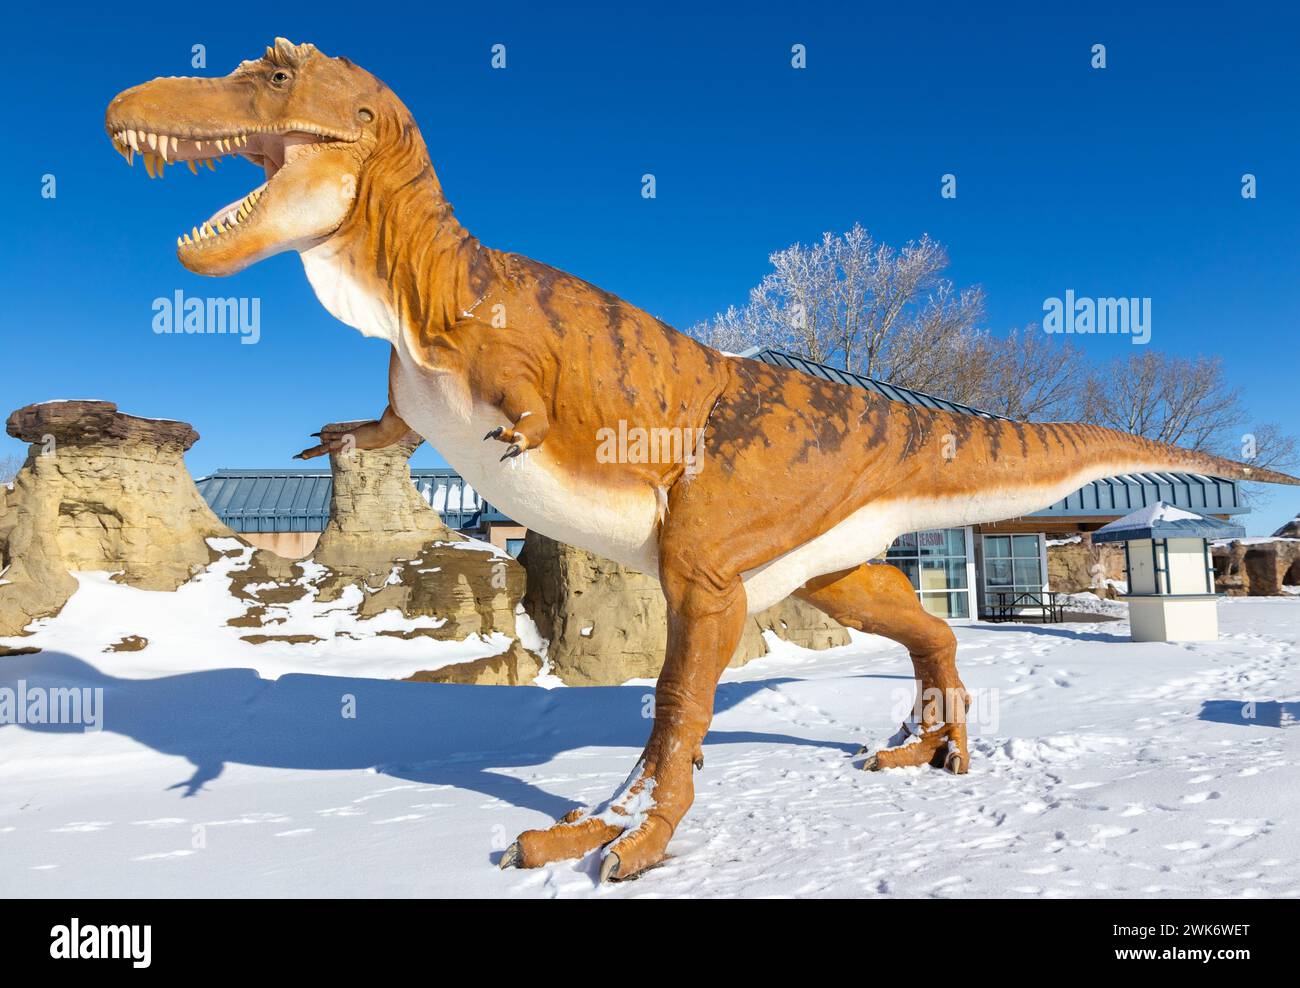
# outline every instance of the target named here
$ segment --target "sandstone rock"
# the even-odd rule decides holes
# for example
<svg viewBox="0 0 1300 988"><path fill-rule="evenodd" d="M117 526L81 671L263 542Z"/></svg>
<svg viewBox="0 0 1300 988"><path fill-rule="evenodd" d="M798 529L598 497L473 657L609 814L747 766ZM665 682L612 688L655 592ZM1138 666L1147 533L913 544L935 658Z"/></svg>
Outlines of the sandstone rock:
<svg viewBox="0 0 1300 988"><path fill-rule="evenodd" d="M406 617L434 616L445 620L436 637L461 640L470 635L498 631L514 637L516 608L524 595L525 573L510 555L451 531L417 491L410 475L409 459L423 439L412 431L400 442L384 449L332 454L330 460L333 479L330 518L311 557L315 563L328 568L331 574L319 582L321 601L337 599L347 586L361 585L366 593L359 614L366 618L396 607Z"/></svg>
<svg viewBox="0 0 1300 988"><path fill-rule="evenodd" d="M187 423L142 418L118 412L114 403L103 401L68 401L29 405L9 415L7 433L32 444L25 463L9 489L0 488L0 635L18 635L35 618L57 613L77 586L69 570L115 571L115 580L150 590L173 590L213 560L207 538L235 536L217 519L196 489L182 457L199 436Z"/></svg>
<svg viewBox="0 0 1300 988"><path fill-rule="evenodd" d="M634 678L655 678L663 664L666 632L666 605L657 580L610 561L529 531L521 558L528 575L525 605L543 637L549 639L548 656L551 671L569 685L613 685ZM768 653L761 631L767 630L804 647L825 648L848 643L848 632L817 609L791 598L750 619L730 665L737 666Z"/></svg>
<svg viewBox="0 0 1300 988"><path fill-rule="evenodd" d="M310 558L294 562L260 551L235 575L231 590L250 604L248 610L228 623L251 631L241 639L254 644L269 642L318 642L320 637L276 631L283 618L283 607L310 595L316 603L343 602L362 620L394 609L407 618L435 617L438 626L378 632L381 636L461 641L473 635L503 634L513 640L506 654L417 674L428 681L499 684L530 680L541 668L541 659L528 653L516 639L516 615L524 593L525 575L521 566L507 553L449 530L412 484L408 459L423 440L411 432L402 441L384 449L343 452L330 456L333 479L330 518ZM346 430L348 423L326 427L331 431ZM323 626L320 634L332 635L336 632Z"/></svg>
<svg viewBox="0 0 1300 988"><path fill-rule="evenodd" d="M1053 537L1048 534L1048 586L1054 591L1062 593L1076 593L1092 590L1103 596L1113 596L1104 580L1125 581L1124 551L1122 546L1111 544L1093 545L1087 533L1081 533L1078 541L1066 541L1059 544L1050 544Z"/></svg>
<svg viewBox="0 0 1300 988"><path fill-rule="evenodd" d="M499 655L459 664L428 672L420 672L410 677L406 681L479 685L514 686L531 684L542 669L542 661L515 640L505 652Z"/></svg>
<svg viewBox="0 0 1300 988"><path fill-rule="evenodd" d="M1212 559L1216 576L1216 588L1219 592L1234 596L1267 596L1288 593L1284 588L1300 586L1300 537L1276 537L1269 540L1233 541L1211 545Z"/></svg>

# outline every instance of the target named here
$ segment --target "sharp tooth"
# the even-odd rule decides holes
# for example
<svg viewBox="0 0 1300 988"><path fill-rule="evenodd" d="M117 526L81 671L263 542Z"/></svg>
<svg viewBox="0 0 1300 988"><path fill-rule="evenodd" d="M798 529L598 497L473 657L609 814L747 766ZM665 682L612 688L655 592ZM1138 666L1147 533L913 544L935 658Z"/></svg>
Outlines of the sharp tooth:
<svg viewBox="0 0 1300 988"><path fill-rule="evenodd" d="M157 135L153 133L146 133L146 139L151 150L157 150Z"/></svg>
<svg viewBox="0 0 1300 988"><path fill-rule="evenodd" d="M215 166L213 158L208 158L204 160L204 162L210 171L215 171Z"/></svg>
<svg viewBox="0 0 1300 988"><path fill-rule="evenodd" d="M168 139L165 135L159 139L159 154L164 162L168 161Z"/></svg>
<svg viewBox="0 0 1300 988"><path fill-rule="evenodd" d="M190 244L191 240L189 234L183 235L183 240L185 244Z"/></svg>
<svg viewBox="0 0 1300 988"><path fill-rule="evenodd" d="M195 140L196 151L200 151L204 142Z"/></svg>
<svg viewBox="0 0 1300 988"><path fill-rule="evenodd" d="M173 156L178 149L179 143L179 139L175 136L170 136L170 145Z"/></svg>
<svg viewBox="0 0 1300 988"><path fill-rule="evenodd" d="M140 152L136 131L128 129L126 133L128 142L130 145L133 151Z"/></svg>
<svg viewBox="0 0 1300 988"><path fill-rule="evenodd" d="M177 244L178 248L182 246L183 242L181 237L177 236Z"/></svg>
<svg viewBox="0 0 1300 988"><path fill-rule="evenodd" d="M201 229L205 236L210 236L215 234L211 226L208 222L206 222Z"/></svg>
<svg viewBox="0 0 1300 988"><path fill-rule="evenodd" d="M197 227L193 227L191 233L194 242L200 241L201 237L200 232Z"/></svg>
<svg viewBox="0 0 1300 988"><path fill-rule="evenodd" d="M126 154L127 160L129 166L133 166L133 161L135 153L132 149L127 149Z"/></svg>
<svg viewBox="0 0 1300 988"><path fill-rule="evenodd" d="M193 174L197 174L197 168L194 160L190 159L185 162Z"/></svg>
<svg viewBox="0 0 1300 988"><path fill-rule="evenodd" d="M155 172L154 155L150 153L145 153L144 157L145 167L150 178L156 177Z"/></svg>

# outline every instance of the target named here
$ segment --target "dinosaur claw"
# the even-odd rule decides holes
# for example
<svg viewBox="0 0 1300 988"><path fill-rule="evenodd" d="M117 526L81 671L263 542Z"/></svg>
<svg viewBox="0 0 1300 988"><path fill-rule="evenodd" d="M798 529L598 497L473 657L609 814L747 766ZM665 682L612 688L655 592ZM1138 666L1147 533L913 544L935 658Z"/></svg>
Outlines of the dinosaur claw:
<svg viewBox="0 0 1300 988"><path fill-rule="evenodd" d="M518 841L516 841L504 852L499 862L499 869L504 870L516 867L520 867L522 856Z"/></svg>
<svg viewBox="0 0 1300 988"><path fill-rule="evenodd" d="M318 438L322 436L322 432L321 431L317 431L310 434L312 437L316 437Z"/></svg>
<svg viewBox="0 0 1300 988"><path fill-rule="evenodd" d="M954 751L948 754L943 767L954 774L964 774L966 770L966 761L965 757L962 753Z"/></svg>
<svg viewBox="0 0 1300 988"><path fill-rule="evenodd" d="M608 852L602 861L599 876L599 883L604 884L608 882L617 880L620 863L619 855L613 852Z"/></svg>
<svg viewBox="0 0 1300 988"><path fill-rule="evenodd" d="M877 771L881 770L878 754L871 754L864 762L862 766L862 771Z"/></svg>
<svg viewBox="0 0 1300 988"><path fill-rule="evenodd" d="M483 438L483 442L492 439L499 438L503 431L503 427L499 426L489 431Z"/></svg>
<svg viewBox="0 0 1300 988"><path fill-rule="evenodd" d="M704 758L703 754L699 754L694 758L693 763L696 770L702 770L704 766Z"/></svg>
<svg viewBox="0 0 1300 988"><path fill-rule="evenodd" d="M521 454L524 450L517 444L512 444L502 456L499 462L502 462L509 458L515 457Z"/></svg>

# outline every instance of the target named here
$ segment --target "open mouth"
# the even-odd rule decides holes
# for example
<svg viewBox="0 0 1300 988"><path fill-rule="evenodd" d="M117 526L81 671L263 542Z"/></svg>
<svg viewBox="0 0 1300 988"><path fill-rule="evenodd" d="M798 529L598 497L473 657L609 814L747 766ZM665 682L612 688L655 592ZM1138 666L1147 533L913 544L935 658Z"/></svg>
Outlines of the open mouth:
<svg viewBox="0 0 1300 988"><path fill-rule="evenodd" d="M241 199L223 206L202 223L177 238L178 247L204 247L254 225L265 209L264 198L272 189L277 174L285 167L328 144L355 140L355 135L303 129L288 129L273 131L241 130L226 134L212 133L183 135L162 133L123 123L112 123L108 128L116 150L132 165L137 154L143 158L146 170L151 178L162 177L169 165L184 162L195 175L200 165L214 171L216 163L226 156L243 158L264 169L265 180Z"/></svg>

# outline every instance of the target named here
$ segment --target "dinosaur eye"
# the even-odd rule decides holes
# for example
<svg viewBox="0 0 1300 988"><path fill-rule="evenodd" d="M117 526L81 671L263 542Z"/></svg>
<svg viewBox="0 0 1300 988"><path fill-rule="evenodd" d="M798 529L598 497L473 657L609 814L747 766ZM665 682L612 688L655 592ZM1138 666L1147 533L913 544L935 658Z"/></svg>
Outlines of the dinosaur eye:
<svg viewBox="0 0 1300 988"><path fill-rule="evenodd" d="M271 77L271 83L279 85L288 81L290 77L287 72L281 70L273 73Z"/></svg>
<svg viewBox="0 0 1300 988"><path fill-rule="evenodd" d="M362 108L358 110L358 115L359 119L366 123L370 122L374 119L374 115L372 111L366 108Z"/></svg>

